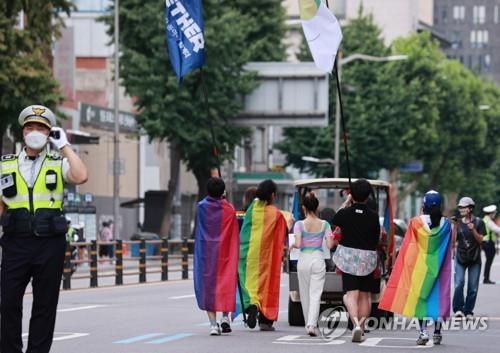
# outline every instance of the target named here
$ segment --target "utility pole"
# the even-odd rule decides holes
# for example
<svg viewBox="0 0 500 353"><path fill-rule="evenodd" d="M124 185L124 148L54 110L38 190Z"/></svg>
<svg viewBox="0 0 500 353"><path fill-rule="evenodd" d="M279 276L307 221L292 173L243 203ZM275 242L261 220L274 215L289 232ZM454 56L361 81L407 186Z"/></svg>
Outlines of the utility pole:
<svg viewBox="0 0 500 353"><path fill-rule="evenodd" d="M114 50L115 48L114 57L114 137L113 141L114 145L113 162L113 214L114 218L113 237L115 239L120 239L119 226L120 191L120 155L119 136L120 132L119 121L119 0L115 0L114 5Z"/></svg>

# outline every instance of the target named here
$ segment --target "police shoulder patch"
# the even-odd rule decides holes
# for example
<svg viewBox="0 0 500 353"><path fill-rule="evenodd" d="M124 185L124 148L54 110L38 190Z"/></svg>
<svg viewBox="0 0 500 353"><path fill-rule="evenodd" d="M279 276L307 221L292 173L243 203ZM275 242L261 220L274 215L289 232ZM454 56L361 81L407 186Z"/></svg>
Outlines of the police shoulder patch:
<svg viewBox="0 0 500 353"><path fill-rule="evenodd" d="M1 157L1 161L11 161L17 159L17 155L13 154L8 154L6 155L2 155Z"/></svg>

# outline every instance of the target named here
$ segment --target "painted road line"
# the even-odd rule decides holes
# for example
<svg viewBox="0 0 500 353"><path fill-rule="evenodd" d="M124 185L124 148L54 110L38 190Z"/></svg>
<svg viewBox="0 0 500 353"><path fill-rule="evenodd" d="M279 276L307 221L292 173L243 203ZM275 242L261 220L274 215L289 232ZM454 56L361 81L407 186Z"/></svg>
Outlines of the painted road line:
<svg viewBox="0 0 500 353"><path fill-rule="evenodd" d="M63 335L61 336L55 337L54 336L53 341L61 341L79 338L91 335L88 333L54 333L57 335Z"/></svg>
<svg viewBox="0 0 500 353"><path fill-rule="evenodd" d="M89 333L84 333L64 332L54 332L54 336L53 341L61 341L79 338L82 337L88 336L91 334ZM28 339L29 333L23 333L22 336L23 340L27 340Z"/></svg>
<svg viewBox="0 0 500 353"><path fill-rule="evenodd" d="M176 300L180 299L193 298L195 297L195 294L189 294L191 295L187 295L177 296L169 297L169 299Z"/></svg>
<svg viewBox="0 0 500 353"><path fill-rule="evenodd" d="M178 334L161 338L151 341L147 342L147 344L161 344L178 340L195 335L192 333L181 333L179 334Z"/></svg>
<svg viewBox="0 0 500 353"><path fill-rule="evenodd" d="M92 306L87 306L71 308L63 309L58 309L57 312L69 312L85 310L93 309L98 308L105 307L109 305L90 305Z"/></svg>
<svg viewBox="0 0 500 353"><path fill-rule="evenodd" d="M148 333L150 334L140 335L142 336L137 336L130 338L118 341L112 342L115 344L129 344L137 342L143 341L156 337L164 335L163 333Z"/></svg>
<svg viewBox="0 0 500 353"><path fill-rule="evenodd" d="M234 322L230 323L231 327L243 326L243 322L241 321L237 321L239 322ZM206 322L202 323L196 324L196 326L201 327L210 326L210 322Z"/></svg>
<svg viewBox="0 0 500 353"><path fill-rule="evenodd" d="M278 344L301 345L341 345L347 342L343 340L337 340L337 339L325 341L318 337L312 338L308 336L294 335L288 335L279 338L272 343Z"/></svg>
<svg viewBox="0 0 500 353"><path fill-rule="evenodd" d="M411 341L415 342L417 340L414 338L388 337L370 337L372 338L367 338L364 342L360 343L359 346L368 347L388 348L393 349L423 349L435 347L434 346L432 339L425 345L415 345L417 344L409 345L380 345L379 343L384 340L397 341Z"/></svg>

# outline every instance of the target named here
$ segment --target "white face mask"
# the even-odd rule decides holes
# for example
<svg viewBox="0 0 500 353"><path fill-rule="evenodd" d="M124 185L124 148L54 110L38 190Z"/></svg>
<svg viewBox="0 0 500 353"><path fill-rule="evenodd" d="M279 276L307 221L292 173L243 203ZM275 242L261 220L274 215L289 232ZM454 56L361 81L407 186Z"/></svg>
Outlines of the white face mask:
<svg viewBox="0 0 500 353"><path fill-rule="evenodd" d="M44 134L38 131L32 131L25 136L24 139L27 146L35 150L39 150L43 148L46 145L48 137Z"/></svg>

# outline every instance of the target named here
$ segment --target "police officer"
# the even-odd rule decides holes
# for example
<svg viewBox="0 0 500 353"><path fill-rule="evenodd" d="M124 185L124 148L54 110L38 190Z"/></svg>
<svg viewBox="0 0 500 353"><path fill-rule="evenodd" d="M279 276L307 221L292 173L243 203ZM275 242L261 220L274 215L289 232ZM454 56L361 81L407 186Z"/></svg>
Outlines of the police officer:
<svg viewBox="0 0 500 353"><path fill-rule="evenodd" d="M485 253L486 259L485 267L484 272L483 284L495 284L495 282L490 280L490 272L491 268L496 252L496 247L497 235L500 234L500 226L496 225L494 221L497 210L496 205L490 205L482 209L485 214L483 220L485 224L486 228L485 236L483 238L483 249Z"/></svg>
<svg viewBox="0 0 500 353"><path fill-rule="evenodd" d="M1 223L4 234L0 242L3 250L1 269L1 331L0 352L5 353L22 353L22 308L24 292L28 283L32 279L33 295L32 317L30 321L27 353L48 353L52 344L59 290L63 267L66 239L67 223L62 211L64 183L81 184L87 180L87 169L83 162L70 147L64 130L55 126L56 120L51 110L41 105L33 105L24 109L19 116L19 123L22 127L25 148L17 155L5 155L1 157L0 167L1 195L0 207ZM49 141L59 150L58 154L49 153L47 146Z"/></svg>

